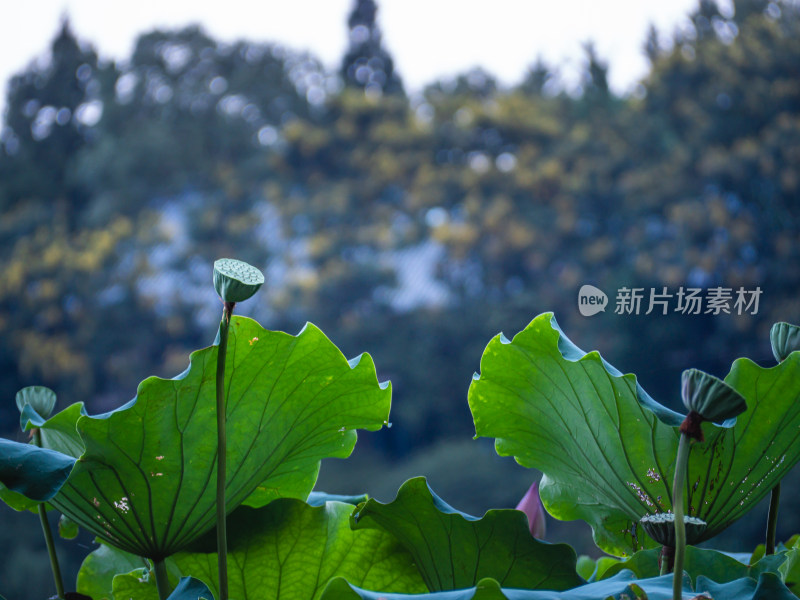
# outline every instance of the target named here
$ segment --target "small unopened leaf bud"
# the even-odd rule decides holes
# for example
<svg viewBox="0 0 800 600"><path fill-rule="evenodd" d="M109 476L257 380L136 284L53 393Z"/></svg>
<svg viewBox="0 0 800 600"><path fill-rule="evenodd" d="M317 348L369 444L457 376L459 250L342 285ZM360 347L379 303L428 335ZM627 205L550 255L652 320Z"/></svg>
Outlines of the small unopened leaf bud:
<svg viewBox="0 0 800 600"><path fill-rule="evenodd" d="M700 415L703 420L720 424L739 415L747 409L746 401L737 391L721 380L705 372L695 369L688 369L682 373L682 400L687 409Z"/></svg>
<svg viewBox="0 0 800 600"><path fill-rule="evenodd" d="M800 350L800 327L784 322L780 322L773 325L770 332L770 340L773 354L778 363L783 362L792 352Z"/></svg>
<svg viewBox="0 0 800 600"><path fill-rule="evenodd" d="M30 406L38 416L45 420L51 415L56 403L56 394L49 388L42 386L29 386L18 391L15 398L17 407L22 415L25 411L25 407Z"/></svg>

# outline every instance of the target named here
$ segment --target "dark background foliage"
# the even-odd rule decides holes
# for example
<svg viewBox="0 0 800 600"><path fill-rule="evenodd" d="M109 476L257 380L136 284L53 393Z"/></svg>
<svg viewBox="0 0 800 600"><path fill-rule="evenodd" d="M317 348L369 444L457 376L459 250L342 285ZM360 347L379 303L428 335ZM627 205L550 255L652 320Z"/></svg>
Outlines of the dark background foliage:
<svg viewBox="0 0 800 600"><path fill-rule="evenodd" d="M213 341L220 310L210 280L213 259L232 256L263 268L268 283L241 310L271 328L297 332L307 320L318 324L348 356L370 351L381 378L394 382L393 427L362 436L353 459L324 463L319 486L331 492L364 492L389 501L404 478L422 473L448 502L470 513L514 505L537 475L495 455L490 441L475 440L465 394L486 342L498 332L517 333L539 312L554 311L563 329L582 349L597 349L623 372L634 372L657 400L675 407L681 370L694 366L722 376L739 355L770 365L768 329L775 320L800 321L798 244L800 224L800 13L792 1L735 0L733 16L702 0L692 15L692 26L673 33L641 32L651 71L633 95L619 98L607 86L608 63L587 43L581 89L565 91L556 69L538 60L516 87L501 87L489 73L477 69L436 83L409 97L383 44L372 0L358 0L348 21L350 46L337 73L329 73L315 57L266 42L219 43L198 28L143 33L127 60L108 64L64 22L51 45L49 63L37 62L10 80L0 142L0 397L0 430L19 440L13 395L23 385L44 384L58 392L58 409L82 400L92 413L112 409L134 395L138 381L152 374L169 377L183 371L190 351ZM613 314L615 294L622 286L645 288L644 313L650 289L690 287L762 289L758 314ZM36 518L2 508L0 590L10 597L45 597L51 588ZM612 304L606 312L587 319L577 311L577 290L587 282L607 291ZM593 551L585 525L551 523L549 539ZM761 539L761 518L753 518L719 542L745 551ZM63 548L72 574L92 541L84 537ZM787 504L778 531L783 539L800 529L797 516Z"/></svg>

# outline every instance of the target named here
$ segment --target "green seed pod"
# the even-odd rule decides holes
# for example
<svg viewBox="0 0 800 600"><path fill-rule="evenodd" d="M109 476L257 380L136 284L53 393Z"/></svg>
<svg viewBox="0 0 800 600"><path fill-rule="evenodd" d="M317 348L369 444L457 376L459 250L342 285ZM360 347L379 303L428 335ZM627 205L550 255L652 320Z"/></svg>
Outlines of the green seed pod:
<svg viewBox="0 0 800 600"><path fill-rule="evenodd" d="M780 322L773 325L770 332L770 340L773 354L778 363L783 362L792 352L800 350L800 327L784 322Z"/></svg>
<svg viewBox="0 0 800 600"><path fill-rule="evenodd" d="M214 287L220 298L225 302L240 302L246 300L255 294L264 282L264 277L260 270L242 261L224 258L214 262Z"/></svg>
<svg viewBox="0 0 800 600"><path fill-rule="evenodd" d="M15 398L17 407L22 415L24 411L27 404L43 419L47 419L54 409L56 402L56 394L49 388L42 386L29 386L18 391Z"/></svg>
<svg viewBox="0 0 800 600"><path fill-rule="evenodd" d="M745 399L738 392L721 380L711 375L696 369L687 369L682 374L682 400L687 409L691 412L695 412L706 421L710 421L720 424L725 421L733 418L745 411L747 407Z"/></svg>
<svg viewBox="0 0 800 600"><path fill-rule="evenodd" d="M648 536L661 545L675 548L675 538L674 513L655 513L657 514L647 515L641 518L640 522ZM696 544L700 539L707 526L707 522L695 517L685 516L684 519L686 535L686 540L688 544Z"/></svg>

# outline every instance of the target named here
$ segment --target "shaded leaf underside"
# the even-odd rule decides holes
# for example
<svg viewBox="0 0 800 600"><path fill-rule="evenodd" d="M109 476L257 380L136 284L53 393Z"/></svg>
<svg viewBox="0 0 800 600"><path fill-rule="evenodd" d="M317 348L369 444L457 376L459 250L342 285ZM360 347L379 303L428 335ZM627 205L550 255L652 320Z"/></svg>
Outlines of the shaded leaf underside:
<svg viewBox="0 0 800 600"><path fill-rule="evenodd" d="M215 516L216 434L215 403L216 345L193 353L188 370L176 379L149 378L140 384L136 399L116 411L96 417L83 416L75 406L50 419L42 428L44 444L80 459L61 492L51 501L55 506L101 538L129 552L156 559L173 554L213 527ZM372 359L367 354L349 362L319 329L309 324L296 336L266 330L249 318L233 317L226 364L228 463L227 497L230 510L244 502L257 507L279 497L306 498L313 487L322 457L348 457L356 441L355 428L377 430L388 420L391 386L378 384Z"/></svg>
<svg viewBox="0 0 800 600"><path fill-rule="evenodd" d="M75 463L75 459L61 453L27 444L23 444L0 438L0 498L16 510L25 510L35 507L38 503L49 500L57 493L70 474Z"/></svg>
<svg viewBox="0 0 800 600"><path fill-rule="evenodd" d="M403 483L394 502L385 505L372 499L359 506L353 516L353 529L371 528L384 531L396 537L411 554L431 591L455 590L474 586L482 579L491 577L506 587L561 590L579 585L584 582L576 573L576 555L572 548L564 544L553 545L536 540L530 534L525 514L516 510L490 510L480 519L462 513L449 506L433 493L424 478L418 477Z"/></svg>
<svg viewBox="0 0 800 600"><path fill-rule="evenodd" d="M279 499L260 509L241 507L229 518L229 578L230 596L241 600L310 600L318 597L331 577L341 576L359 585L388 592L422 593L426 588L410 554L392 536L381 531L352 531L349 521L353 505L339 502L329 502L316 508L295 499ZM182 573L195 576L209 583L213 592L218 586L217 553L186 552L175 555L172 559ZM206 545L212 547L216 545L209 534Z"/></svg>
<svg viewBox="0 0 800 600"><path fill-rule="evenodd" d="M240 507L229 516L228 525L229 542L228 557L229 591L231 599L249 600L312 600L318 598L331 577L341 576L357 585L393 593L421 593L428 591L410 554L398 544L396 539L382 531L353 531L348 524L353 505L333 501L315 508L297 499L279 499L262 508ZM113 582L114 593L126 593L135 598L152 596L156 589L152 581L140 577L140 571L128 572L127 566L136 563L136 558L120 550L103 545L85 560L79 575L79 591L93 591L98 599L108 597ZM207 584L216 597L218 588L218 567L213 531L194 542L190 550L179 553L166 560L171 573L190 575ZM123 574L112 577L100 561L119 565Z"/></svg>

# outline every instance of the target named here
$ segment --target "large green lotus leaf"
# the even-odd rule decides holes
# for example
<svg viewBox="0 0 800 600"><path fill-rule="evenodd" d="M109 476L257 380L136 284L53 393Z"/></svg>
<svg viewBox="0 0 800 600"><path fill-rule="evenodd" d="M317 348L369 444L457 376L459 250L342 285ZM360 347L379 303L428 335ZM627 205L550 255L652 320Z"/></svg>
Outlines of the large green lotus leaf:
<svg viewBox="0 0 800 600"><path fill-rule="evenodd" d="M777 366L766 369L745 358L736 359L724 381L746 398L748 410L737 418L735 425L731 429L704 426L706 442L692 446L687 476L688 500L692 516L697 516L709 523L704 539L708 539L741 517L770 492L773 488L800 459L800 436L796 435L800 427L800 352L795 352Z"/></svg>
<svg viewBox="0 0 800 600"><path fill-rule="evenodd" d="M53 450L42 448L29 444L24 444L0 438L0 499L16 510L27 510L39 503L50 500L61 488L73 469L75 462L74 458Z"/></svg>
<svg viewBox="0 0 800 600"><path fill-rule="evenodd" d="M497 582L491 579L483 579L473 588L420 595L387 594L376 591L369 591L350 584L341 577L331 581L322 596L321 600L539 600L630 600L636 598L646 598L650 600L673 600L672 575L643 579L634 579L632 571L624 571L612 578L565 591L548 591L501 588ZM732 582L720 584L702 576L698 578L697 587L693 590L687 577L683 580L682 596L687 600L705 591L713 600L792 600L796 598L775 574L765 573L757 580L750 578L738 579Z"/></svg>
<svg viewBox="0 0 800 600"><path fill-rule="evenodd" d="M140 384L136 398L116 411L95 417L83 416L75 407L51 418L42 426L43 444L80 457L61 492L51 500L54 506L109 543L137 555L158 559L171 555L214 526L216 460L215 381L217 346L193 352L188 370L175 379L148 378ZM356 441L355 428L377 430L388 420L391 392L389 384L378 384L372 359L365 354L349 362L318 328L309 324L296 336L266 330L250 318L234 317L230 330L226 365L228 464L226 493L230 510L244 502L261 506L278 497L306 498L314 485L322 457L348 457Z"/></svg>
<svg viewBox="0 0 800 600"><path fill-rule="evenodd" d="M481 579L492 578L505 587L562 590L580 585L583 581L576 571L576 554L569 545L540 542L530 535L526 516L520 510L489 510L481 519L456 511L434 494L423 476L406 481L399 490L395 500L387 505L371 499L357 508L352 517L352 527L357 530L366 528L383 530L396 537L412 555L430 591L453 590L475 586Z"/></svg>
<svg viewBox="0 0 800 600"><path fill-rule="evenodd" d="M317 599L331 577L341 576L359 585L388 592L420 593L428 591L412 558L394 537L382 531L366 530L353 531L350 527L351 504L332 501L316 508L296 499L279 499L260 509L241 507L228 518L228 547L229 595L240 600L257 599L306 600ZM218 587L217 553L190 551L174 555L171 560L183 574L189 574L206 582L216 594ZM215 548L215 542L210 534L193 546Z"/></svg>
<svg viewBox="0 0 800 600"><path fill-rule="evenodd" d="M637 525L642 515L671 510L671 489L681 416L656 403L637 383L634 375L623 375L603 360L597 352L584 353L564 336L551 314L540 315L510 341L499 334L488 345L481 360L481 374L475 375L468 394L477 436L495 437L498 454L514 456L521 465L542 470L545 474L540 491L546 510L561 520L583 519L592 526L596 543L608 553L623 557L654 544ZM725 381L745 397L749 409L724 428L704 423L705 443L692 445L687 480L687 512L709 523L702 539L711 538L759 501L800 458L800 438L796 434L800 424L800 353L767 370L746 359L737 360Z"/></svg>

